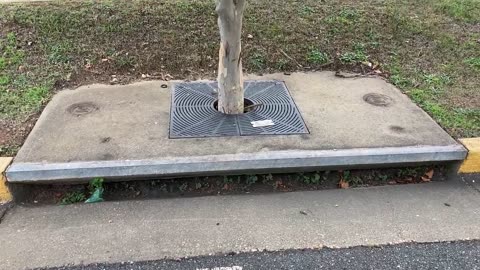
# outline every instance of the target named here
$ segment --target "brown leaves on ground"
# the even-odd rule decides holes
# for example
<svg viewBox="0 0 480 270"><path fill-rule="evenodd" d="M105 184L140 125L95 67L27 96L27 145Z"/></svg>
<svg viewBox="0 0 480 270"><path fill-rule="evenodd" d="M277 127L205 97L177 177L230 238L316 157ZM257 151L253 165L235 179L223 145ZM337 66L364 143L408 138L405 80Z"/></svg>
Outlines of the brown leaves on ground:
<svg viewBox="0 0 480 270"><path fill-rule="evenodd" d="M274 185L274 189L280 191L288 191L288 188L285 183L281 180L276 180L278 181L275 181Z"/></svg>
<svg viewBox="0 0 480 270"><path fill-rule="evenodd" d="M421 177L422 181L425 182L430 182L432 179L434 174L434 170L432 169L430 169L430 170L426 172L424 176Z"/></svg>
<svg viewBox="0 0 480 270"><path fill-rule="evenodd" d="M345 179L346 178L343 171L340 171L340 180L338 184L338 187L342 189L346 189L349 188L350 185L349 184Z"/></svg>
<svg viewBox="0 0 480 270"><path fill-rule="evenodd" d="M339 188L344 189L350 188L349 187L349 183L347 182L342 178L343 179L340 179L338 186L339 184Z"/></svg>

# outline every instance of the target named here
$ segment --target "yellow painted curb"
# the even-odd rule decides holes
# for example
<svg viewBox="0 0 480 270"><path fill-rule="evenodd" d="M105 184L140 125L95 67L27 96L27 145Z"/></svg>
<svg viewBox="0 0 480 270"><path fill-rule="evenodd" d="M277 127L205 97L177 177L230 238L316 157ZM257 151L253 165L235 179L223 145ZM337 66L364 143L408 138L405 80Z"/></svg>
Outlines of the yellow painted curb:
<svg viewBox="0 0 480 270"><path fill-rule="evenodd" d="M6 169L11 162L13 158L9 157L0 157L0 202L7 202L12 200L12 196L6 184L6 179L4 173Z"/></svg>
<svg viewBox="0 0 480 270"><path fill-rule="evenodd" d="M469 152L467 157L463 162L459 170L460 173L480 173L480 138L469 138L467 139L462 139L460 140L468 150Z"/></svg>

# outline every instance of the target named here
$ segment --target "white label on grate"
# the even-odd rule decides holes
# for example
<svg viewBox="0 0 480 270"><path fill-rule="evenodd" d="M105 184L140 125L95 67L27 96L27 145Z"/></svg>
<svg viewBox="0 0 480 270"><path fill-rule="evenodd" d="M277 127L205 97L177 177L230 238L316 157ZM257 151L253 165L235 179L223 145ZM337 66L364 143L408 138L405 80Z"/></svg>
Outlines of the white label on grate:
<svg viewBox="0 0 480 270"><path fill-rule="evenodd" d="M273 126L274 124L275 123L271 120L262 120L260 121L252 121L251 123L253 127L258 127Z"/></svg>

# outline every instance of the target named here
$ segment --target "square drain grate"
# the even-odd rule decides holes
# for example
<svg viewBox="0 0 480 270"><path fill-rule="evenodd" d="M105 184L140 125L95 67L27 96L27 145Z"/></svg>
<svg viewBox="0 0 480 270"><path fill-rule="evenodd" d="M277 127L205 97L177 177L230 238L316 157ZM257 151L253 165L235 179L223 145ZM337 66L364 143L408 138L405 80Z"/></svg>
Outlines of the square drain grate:
<svg viewBox="0 0 480 270"><path fill-rule="evenodd" d="M245 98L257 105L252 111L239 115L228 115L218 112L213 105L217 99L217 91L218 87L216 82L199 82L177 83L173 88L170 121L170 138L190 138L224 136L274 135L305 134L309 132L284 82L276 81L246 81L244 86L245 92ZM274 125L253 128L252 121L272 120Z"/></svg>

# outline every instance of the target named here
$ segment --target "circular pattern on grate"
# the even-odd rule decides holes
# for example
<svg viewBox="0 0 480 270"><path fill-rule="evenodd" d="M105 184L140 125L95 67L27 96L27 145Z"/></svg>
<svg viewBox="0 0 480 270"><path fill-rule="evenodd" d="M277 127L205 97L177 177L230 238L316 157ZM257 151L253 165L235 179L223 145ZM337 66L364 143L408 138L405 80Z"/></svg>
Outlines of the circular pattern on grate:
<svg viewBox="0 0 480 270"><path fill-rule="evenodd" d="M246 81L245 86L245 98L258 105L255 109L247 113L239 115L226 115L215 110L213 104L217 99L216 91L217 87L216 82L197 82L176 84L173 89L170 128L170 138L181 138L223 136L238 136L262 134L306 134L308 130L284 83L276 81ZM252 127L251 121L272 120L276 125L263 127Z"/></svg>

